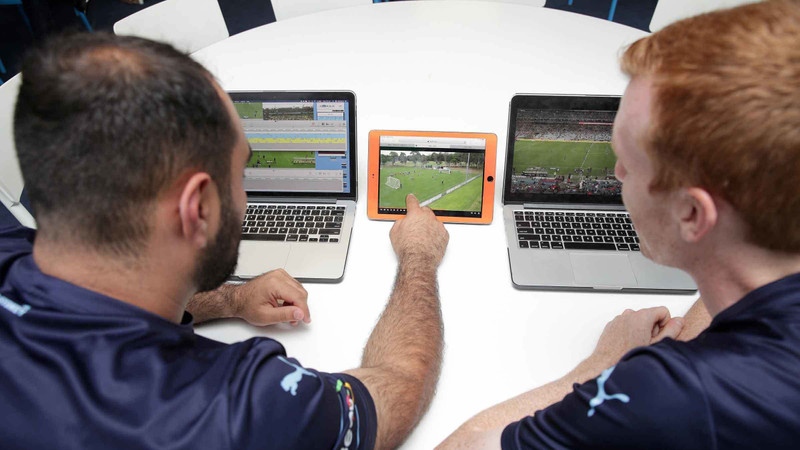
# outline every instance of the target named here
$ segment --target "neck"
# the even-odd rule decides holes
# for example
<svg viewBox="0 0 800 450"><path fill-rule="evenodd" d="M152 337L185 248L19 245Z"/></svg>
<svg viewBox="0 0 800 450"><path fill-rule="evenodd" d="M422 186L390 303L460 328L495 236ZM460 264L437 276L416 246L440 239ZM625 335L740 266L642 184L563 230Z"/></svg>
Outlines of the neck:
<svg viewBox="0 0 800 450"><path fill-rule="evenodd" d="M176 323L180 323L186 305L193 292L194 287L189 283L180 283L180 280L189 280L188 271L181 271L172 259L168 258L150 256L149 248L141 257L122 257L107 255L81 245L72 245L40 239L38 235L34 245L33 255L34 260L42 272L81 287L133 305Z"/></svg>
<svg viewBox="0 0 800 450"><path fill-rule="evenodd" d="M739 301L747 294L760 287L790 275L800 272L800 254L776 252L747 244L740 244L721 254L717 254L712 258L705 257L693 268L689 269L698 286L703 301L710 314L714 316Z"/></svg>

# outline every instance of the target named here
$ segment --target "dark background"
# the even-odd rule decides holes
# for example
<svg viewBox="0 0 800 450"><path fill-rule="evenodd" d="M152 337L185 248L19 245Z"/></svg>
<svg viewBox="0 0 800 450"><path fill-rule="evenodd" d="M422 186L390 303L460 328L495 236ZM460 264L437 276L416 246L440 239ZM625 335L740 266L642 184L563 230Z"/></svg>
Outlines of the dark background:
<svg viewBox="0 0 800 450"><path fill-rule="evenodd" d="M81 4L83 0L23 0L24 9L31 23L31 30L27 27L17 6L0 6L0 58L8 72L0 75L3 81L17 73L21 56L34 41L48 34L65 30L87 30L75 14L72 7L76 4ZM218 0L230 35L236 34L254 27L276 21L270 0ZM115 22L144 8L165 0L146 0L144 5L133 5L124 3L118 0L90 0L86 9L86 17L94 30L112 31ZM658 0L618 0L613 21L647 31ZM608 19L612 0L547 0L545 7L583 14L603 19ZM372 0L377 3L387 0Z"/></svg>

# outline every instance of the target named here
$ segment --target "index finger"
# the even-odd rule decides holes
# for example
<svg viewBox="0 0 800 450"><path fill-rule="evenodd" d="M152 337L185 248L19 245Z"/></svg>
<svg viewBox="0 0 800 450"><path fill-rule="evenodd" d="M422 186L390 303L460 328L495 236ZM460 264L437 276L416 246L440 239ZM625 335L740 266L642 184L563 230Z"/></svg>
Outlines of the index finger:
<svg viewBox="0 0 800 450"><path fill-rule="evenodd" d="M406 198L406 204L407 212L411 212L412 209L417 210L421 209L420 208L418 199L416 198L414 194L408 194Z"/></svg>

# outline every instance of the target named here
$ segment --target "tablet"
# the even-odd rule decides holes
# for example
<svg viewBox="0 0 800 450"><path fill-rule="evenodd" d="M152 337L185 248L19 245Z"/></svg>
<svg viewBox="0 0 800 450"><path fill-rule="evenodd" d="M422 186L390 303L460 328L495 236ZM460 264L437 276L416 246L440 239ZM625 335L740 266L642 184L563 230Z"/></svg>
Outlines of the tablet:
<svg viewBox="0 0 800 450"><path fill-rule="evenodd" d="M406 213L405 199L408 194L414 194L423 206L430 207L440 221L448 222L487 224L492 222L497 136L489 133L433 132L372 130L369 135L368 194L368 218L382 220L395 220L403 217Z"/></svg>

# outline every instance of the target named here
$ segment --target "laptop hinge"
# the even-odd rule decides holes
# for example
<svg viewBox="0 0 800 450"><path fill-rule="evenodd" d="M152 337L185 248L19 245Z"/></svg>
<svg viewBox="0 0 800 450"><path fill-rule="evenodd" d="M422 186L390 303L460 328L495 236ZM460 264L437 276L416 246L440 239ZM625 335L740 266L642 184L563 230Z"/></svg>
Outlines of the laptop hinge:
<svg viewBox="0 0 800 450"><path fill-rule="evenodd" d="M625 211L625 207L622 205L607 205L593 204L555 203L523 203L523 209L554 209L558 210L562 209L579 210L596 210L619 211Z"/></svg>
<svg viewBox="0 0 800 450"><path fill-rule="evenodd" d="M338 201L336 198L302 198L280 197L268 197L248 196L248 202L265 202L288 203L309 203L334 204Z"/></svg>

